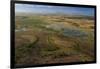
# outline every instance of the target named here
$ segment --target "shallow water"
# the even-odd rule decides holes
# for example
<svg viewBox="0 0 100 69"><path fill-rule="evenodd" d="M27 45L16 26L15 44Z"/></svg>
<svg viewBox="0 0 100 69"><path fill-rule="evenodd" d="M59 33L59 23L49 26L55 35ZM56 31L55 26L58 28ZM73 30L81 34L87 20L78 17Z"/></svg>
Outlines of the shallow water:
<svg viewBox="0 0 100 69"><path fill-rule="evenodd" d="M63 35L65 36L78 37L86 37L88 34L86 32L76 29L65 28L63 31Z"/></svg>
<svg viewBox="0 0 100 69"><path fill-rule="evenodd" d="M28 31L28 29L24 28L20 28L22 29L15 29L15 33L16 32Z"/></svg>
<svg viewBox="0 0 100 69"><path fill-rule="evenodd" d="M62 25L47 25L46 29L47 28L49 28L57 31L61 31L63 33L61 34L65 36L76 37L85 37L90 33L91 34L93 34L93 32L89 33L91 32L88 33L88 32L80 30L77 28L73 28L67 27L67 28ZM30 29L25 28L21 28L19 29L15 29L15 32L19 32L28 31Z"/></svg>

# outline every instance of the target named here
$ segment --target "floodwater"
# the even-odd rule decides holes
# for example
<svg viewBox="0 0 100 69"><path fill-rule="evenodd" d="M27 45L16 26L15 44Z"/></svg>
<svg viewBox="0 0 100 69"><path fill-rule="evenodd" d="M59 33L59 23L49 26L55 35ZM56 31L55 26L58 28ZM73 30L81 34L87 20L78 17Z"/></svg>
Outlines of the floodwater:
<svg viewBox="0 0 100 69"><path fill-rule="evenodd" d="M80 30L78 29L80 28L71 27L73 28L67 27L63 26L65 25L60 24L54 25L56 24L53 24L49 25L46 27L57 31L61 31L64 36L79 37L85 37L89 34L87 32Z"/></svg>
<svg viewBox="0 0 100 69"><path fill-rule="evenodd" d="M59 24L55 25L56 24L52 24L50 25L46 25L46 28L52 29L57 31L61 31L63 33L61 34L65 36L76 37L85 37L89 34L87 32L77 29L79 28L74 28L66 27L63 25ZM29 29L25 28L21 28L19 29L15 29L15 33L16 32L29 31Z"/></svg>
<svg viewBox="0 0 100 69"><path fill-rule="evenodd" d="M69 36L74 37L72 36L77 37L86 37L88 34L85 32L77 29L65 28L63 32L64 37L65 36Z"/></svg>

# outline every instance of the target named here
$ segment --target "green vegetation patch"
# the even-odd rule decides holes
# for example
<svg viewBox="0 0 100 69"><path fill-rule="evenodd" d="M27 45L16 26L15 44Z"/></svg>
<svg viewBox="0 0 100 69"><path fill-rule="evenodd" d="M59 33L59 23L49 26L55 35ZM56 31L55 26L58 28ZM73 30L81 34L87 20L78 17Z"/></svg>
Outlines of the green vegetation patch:
<svg viewBox="0 0 100 69"><path fill-rule="evenodd" d="M23 46L20 46L16 47L15 52L15 59L16 63L25 62L27 60L24 61L25 58L30 55L34 47L35 48L34 44L35 45L37 43L38 39L39 38L35 38L34 37L33 42L29 42L26 44L19 44ZM23 41L24 41L24 40L23 39Z"/></svg>

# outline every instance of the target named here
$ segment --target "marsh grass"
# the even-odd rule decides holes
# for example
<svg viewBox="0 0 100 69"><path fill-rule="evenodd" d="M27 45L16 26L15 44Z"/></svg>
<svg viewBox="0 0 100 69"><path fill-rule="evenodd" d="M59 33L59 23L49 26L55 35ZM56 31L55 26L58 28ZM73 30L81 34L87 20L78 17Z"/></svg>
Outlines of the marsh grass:
<svg viewBox="0 0 100 69"><path fill-rule="evenodd" d="M29 44L23 44L23 46L16 47L15 52L15 56L16 58L15 59L16 63L25 62L25 60L24 62L25 57L29 56L32 52L33 48L35 48L34 44L35 45L37 43L38 39L39 38L35 39L35 41ZM23 60L23 58L24 58L24 59Z"/></svg>
<svg viewBox="0 0 100 69"><path fill-rule="evenodd" d="M59 58L67 56L74 55L78 54L76 50L75 50L71 47L67 47L67 44L65 48L63 45L61 45L55 44L55 40L51 38L55 37L53 35L49 35L48 37L48 41L47 39L49 45L45 48L41 50L41 55L42 57L46 57L51 56L53 58Z"/></svg>
<svg viewBox="0 0 100 69"><path fill-rule="evenodd" d="M90 25L88 27L86 32L86 30L84 32L83 28L86 29L84 28L86 27L80 28L79 28L81 25L81 21L76 21L79 19L74 17L70 18L66 18L68 17L63 18L62 17L55 16L52 18L53 14L51 17L50 15L46 16L37 15L36 17L32 16L26 17L18 17L18 20L16 17L16 29L22 28L31 29L31 31L17 32L16 33L17 36L25 35L26 33L30 36L29 41L33 38L35 33L36 35L40 37L38 39L36 36L36 40L33 42L28 42L27 39L23 39L23 40L21 43L19 40L18 44L21 45L17 47L17 45L16 44L15 55L16 63L21 64L25 63L26 65L28 60L30 64L31 63L34 64L35 62L38 63L45 63L45 58L49 59L48 60L48 62L49 64L51 60L63 58L70 58L71 59L67 61L69 61L73 60L75 61L77 60L73 58L75 57L76 55L79 60L78 61L91 61L93 60L94 48L94 37L93 33L94 31L90 34L89 28L94 29L94 26ZM51 26L52 24L53 26L48 28L47 26ZM68 60L64 59L65 60L61 62L64 62ZM57 62L60 62L60 60L57 60ZM17 37L16 39L19 39L20 37L19 38ZM53 29L57 27L57 29ZM89 33L87 33L88 30ZM84 18L79 18L82 19ZM88 20L87 17L86 19ZM49 20L48 18L49 16ZM61 23L63 24L60 24ZM86 26L86 23L85 24ZM64 26L65 25L67 26ZM59 28L61 29L58 29ZM31 34L28 34L29 33Z"/></svg>

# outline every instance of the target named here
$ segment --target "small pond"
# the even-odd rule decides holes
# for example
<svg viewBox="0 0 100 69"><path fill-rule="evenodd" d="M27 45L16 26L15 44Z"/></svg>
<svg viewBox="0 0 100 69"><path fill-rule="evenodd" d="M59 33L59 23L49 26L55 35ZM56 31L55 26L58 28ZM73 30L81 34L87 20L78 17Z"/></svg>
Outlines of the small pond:
<svg viewBox="0 0 100 69"><path fill-rule="evenodd" d="M85 37L89 34L85 32L77 29L66 28L63 30L63 34L64 36L77 37Z"/></svg>

